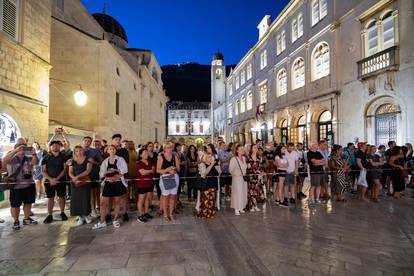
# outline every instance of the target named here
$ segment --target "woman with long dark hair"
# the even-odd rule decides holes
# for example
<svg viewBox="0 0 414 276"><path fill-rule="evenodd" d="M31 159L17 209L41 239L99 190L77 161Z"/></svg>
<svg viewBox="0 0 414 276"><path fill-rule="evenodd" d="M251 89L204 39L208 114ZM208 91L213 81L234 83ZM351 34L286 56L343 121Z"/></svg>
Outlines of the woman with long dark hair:
<svg viewBox="0 0 414 276"><path fill-rule="evenodd" d="M251 148L247 161L248 165L247 173L249 177L248 186L248 207L250 212L261 211L257 206L258 202L264 200L264 194L262 189L263 185L263 178L264 170L263 161L261 157L258 152L259 148L255 143Z"/></svg>
<svg viewBox="0 0 414 276"><path fill-rule="evenodd" d="M276 202L279 206L283 207L287 207L289 206L287 198L285 198L284 188L286 175L288 166L288 160L285 158L286 148L284 145L280 145L276 148L275 153L275 165L277 169L276 172L278 176L279 180L276 191Z"/></svg>
<svg viewBox="0 0 414 276"><path fill-rule="evenodd" d="M368 147L367 152L368 168L367 179L369 183L370 181L372 188L371 197L371 201L376 202L380 201L378 199L381 187L382 171L382 169L381 169L384 164L384 162L380 155L376 154L377 150L376 146L372 145L372 146Z"/></svg>
<svg viewBox="0 0 414 276"><path fill-rule="evenodd" d="M149 157L147 148L140 148L138 155L138 159L136 165L137 175L138 179L136 183L137 199L137 208L139 213L139 217L137 219L138 222L142 223L146 222L153 217L149 213L150 200L151 200L154 188L153 176L154 170L154 165Z"/></svg>
<svg viewBox="0 0 414 276"><path fill-rule="evenodd" d="M117 148L113 145L109 145L107 148L107 152L109 155L102 163L100 169L100 178L104 180L104 185L100 205L100 220L96 225L95 223L94 229L100 229L106 227L105 217L106 217L109 205L110 199L114 206L114 216L113 225L116 229L120 227L119 216L121 205L121 200L123 196L127 193L127 188L128 186L124 177L124 176L128 171L128 167L126 162L124 158L116 155Z"/></svg>
<svg viewBox="0 0 414 276"><path fill-rule="evenodd" d="M215 214L216 210L216 199L217 193L219 172L218 168L220 167L220 161L218 160L217 153L213 144L207 144L207 154L205 154L202 161L205 165L205 170L201 172L203 177L206 177L206 186L204 190L200 192L200 206L196 217L203 218L213 218Z"/></svg>
<svg viewBox="0 0 414 276"><path fill-rule="evenodd" d="M197 180L196 178L198 171L198 167L199 161L196 147L194 145L190 145L189 148L186 158L187 158L187 166L188 164L187 175L188 179L187 180L187 187L188 201L191 202L197 199L197 193L196 184Z"/></svg>
<svg viewBox="0 0 414 276"><path fill-rule="evenodd" d="M350 165L348 163L346 159L344 159L343 153L343 149L341 145L333 145L331 152L331 155L329 161L329 166L332 173L332 179L331 186L336 197L336 201L341 202L346 201L344 194L345 192L350 191L350 184L347 178L346 172L350 169Z"/></svg>

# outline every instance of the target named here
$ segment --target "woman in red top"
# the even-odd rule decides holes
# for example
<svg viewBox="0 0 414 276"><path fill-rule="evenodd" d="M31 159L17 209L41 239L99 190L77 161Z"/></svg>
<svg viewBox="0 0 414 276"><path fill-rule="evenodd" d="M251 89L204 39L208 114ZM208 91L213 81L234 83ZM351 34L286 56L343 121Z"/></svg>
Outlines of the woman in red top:
<svg viewBox="0 0 414 276"><path fill-rule="evenodd" d="M147 222L149 219L154 218L148 213L150 202L151 196L153 192L154 186L153 176L154 170L154 166L149 157L147 149L142 148L138 154L138 159L136 163L137 173L138 179L136 183L138 196L137 205L139 213L139 217L137 219L138 222L143 223Z"/></svg>

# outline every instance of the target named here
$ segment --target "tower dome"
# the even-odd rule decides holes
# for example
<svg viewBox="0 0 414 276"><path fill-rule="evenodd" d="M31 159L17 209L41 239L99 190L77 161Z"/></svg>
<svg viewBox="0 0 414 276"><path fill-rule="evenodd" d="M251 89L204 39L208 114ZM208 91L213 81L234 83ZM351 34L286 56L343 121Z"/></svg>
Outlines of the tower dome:
<svg viewBox="0 0 414 276"><path fill-rule="evenodd" d="M214 60L220 60L224 61L224 57L222 53L218 51L214 54L213 59Z"/></svg>
<svg viewBox="0 0 414 276"><path fill-rule="evenodd" d="M102 13L96 13L91 15L94 17L94 18L104 30L106 32L110 34L112 34L120 38L126 42L127 44L128 40L125 30L119 22L114 18L106 14Z"/></svg>

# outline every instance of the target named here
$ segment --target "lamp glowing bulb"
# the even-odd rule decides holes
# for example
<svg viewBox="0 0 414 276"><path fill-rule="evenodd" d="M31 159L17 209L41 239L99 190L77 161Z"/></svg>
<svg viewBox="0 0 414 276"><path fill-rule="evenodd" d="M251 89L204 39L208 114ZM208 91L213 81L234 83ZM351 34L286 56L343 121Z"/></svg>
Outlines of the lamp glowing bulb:
<svg viewBox="0 0 414 276"><path fill-rule="evenodd" d="M86 93L80 88L81 89L74 94L74 98L76 105L81 106L85 106L88 98Z"/></svg>

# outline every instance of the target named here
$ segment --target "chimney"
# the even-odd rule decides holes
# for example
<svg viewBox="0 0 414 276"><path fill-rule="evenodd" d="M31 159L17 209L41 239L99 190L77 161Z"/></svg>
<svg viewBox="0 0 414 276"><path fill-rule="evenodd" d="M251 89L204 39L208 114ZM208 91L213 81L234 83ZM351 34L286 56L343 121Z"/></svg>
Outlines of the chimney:
<svg viewBox="0 0 414 276"><path fill-rule="evenodd" d="M271 24L271 16L269 15L265 15L257 27L259 30L259 40L265 35L269 28Z"/></svg>

